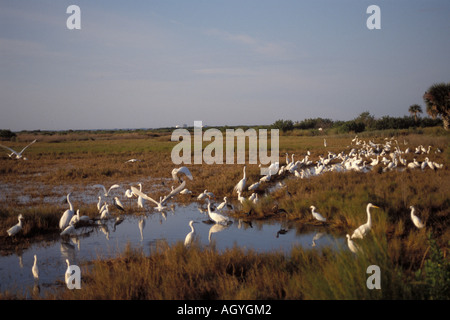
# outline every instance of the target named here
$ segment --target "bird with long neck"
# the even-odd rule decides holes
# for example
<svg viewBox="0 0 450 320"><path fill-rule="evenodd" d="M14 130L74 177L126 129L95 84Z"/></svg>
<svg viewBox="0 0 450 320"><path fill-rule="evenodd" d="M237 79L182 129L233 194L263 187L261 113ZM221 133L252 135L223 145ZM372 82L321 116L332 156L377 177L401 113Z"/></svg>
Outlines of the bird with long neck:
<svg viewBox="0 0 450 320"><path fill-rule="evenodd" d="M372 223L370 209L373 208L379 208L379 207L374 205L371 203L369 203L366 208L367 216L367 222L356 229L353 233L351 237L352 239L356 238L360 238L361 239L370 231L372 227Z"/></svg>
<svg viewBox="0 0 450 320"><path fill-rule="evenodd" d="M246 183L246 166L244 166L243 169L243 178L238 182L234 188L234 191L242 193L244 190Z"/></svg>

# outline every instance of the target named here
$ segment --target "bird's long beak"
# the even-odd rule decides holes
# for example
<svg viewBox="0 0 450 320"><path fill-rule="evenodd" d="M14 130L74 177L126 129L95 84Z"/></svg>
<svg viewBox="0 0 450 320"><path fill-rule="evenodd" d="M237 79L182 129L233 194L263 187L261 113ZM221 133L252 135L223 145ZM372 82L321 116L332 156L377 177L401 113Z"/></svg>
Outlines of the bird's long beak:
<svg viewBox="0 0 450 320"><path fill-rule="evenodd" d="M371 207L376 208L381 208L379 207L374 205Z"/></svg>

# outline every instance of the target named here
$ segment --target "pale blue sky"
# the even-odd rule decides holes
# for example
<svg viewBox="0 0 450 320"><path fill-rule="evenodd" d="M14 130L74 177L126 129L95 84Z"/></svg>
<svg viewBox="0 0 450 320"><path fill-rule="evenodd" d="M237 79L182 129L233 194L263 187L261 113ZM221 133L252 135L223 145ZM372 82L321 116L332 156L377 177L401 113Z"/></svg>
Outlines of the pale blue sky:
<svg viewBox="0 0 450 320"><path fill-rule="evenodd" d="M195 0L127 1L10 1L0 0L0 128L14 131L113 128L153 128L179 125L185 123L192 126L194 120L201 120L207 125L270 124L279 119L299 120L320 117L336 120L350 120L367 110L376 117L406 115L409 105L416 103L423 104L422 95L431 84L450 80L450 1L327 1ZM81 9L81 30L68 30L66 7L76 3ZM366 8L374 3L381 8L381 30L368 30Z"/></svg>

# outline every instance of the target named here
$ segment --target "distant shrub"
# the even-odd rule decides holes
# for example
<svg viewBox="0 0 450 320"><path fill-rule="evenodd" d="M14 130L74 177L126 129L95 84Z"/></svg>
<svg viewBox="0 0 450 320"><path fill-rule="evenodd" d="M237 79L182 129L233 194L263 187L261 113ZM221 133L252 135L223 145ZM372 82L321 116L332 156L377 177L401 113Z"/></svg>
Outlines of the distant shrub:
<svg viewBox="0 0 450 320"><path fill-rule="evenodd" d="M16 135L16 134L8 129L0 129L0 139L7 140L9 140L17 136Z"/></svg>

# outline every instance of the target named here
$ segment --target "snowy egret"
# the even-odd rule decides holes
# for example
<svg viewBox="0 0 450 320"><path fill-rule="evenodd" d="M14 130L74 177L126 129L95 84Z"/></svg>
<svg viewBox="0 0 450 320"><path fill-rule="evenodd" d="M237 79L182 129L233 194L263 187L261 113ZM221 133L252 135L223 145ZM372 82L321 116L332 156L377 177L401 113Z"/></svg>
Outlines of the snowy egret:
<svg viewBox="0 0 450 320"><path fill-rule="evenodd" d="M17 234L18 232L22 230L22 220L24 220L24 216L23 218L22 214L19 214L18 219L18 223L12 227L7 230L7 232L9 236L13 236Z"/></svg>
<svg viewBox="0 0 450 320"><path fill-rule="evenodd" d="M9 150L9 151L13 153L9 154L9 157L12 157L13 155L17 156L14 158L19 159L23 158L23 160L27 160L27 158L23 157L22 154L27 148L37 141L38 140L35 140L33 141L22 149L20 152L16 152L16 151L6 146L0 145L2 147Z"/></svg>
<svg viewBox="0 0 450 320"><path fill-rule="evenodd" d="M109 218L109 205L107 204L105 204L105 208L103 210L100 215L100 219L103 220Z"/></svg>
<svg viewBox="0 0 450 320"><path fill-rule="evenodd" d="M367 222L356 229L353 233L351 237L351 239L358 238L362 239L371 229L372 227L372 223L370 209L373 208L379 208L379 207L372 204L373 203L368 203L367 208L366 206L367 218Z"/></svg>
<svg viewBox="0 0 450 320"><path fill-rule="evenodd" d="M314 206L310 206L310 208L312 212L312 214L315 219L319 221L325 222L326 220L326 218L325 218L319 213L315 211L316 209L316 207Z"/></svg>
<svg viewBox="0 0 450 320"><path fill-rule="evenodd" d="M224 201L218 205L217 210L222 210L225 206L231 209L233 209L233 206L228 202L228 198L226 197L223 198Z"/></svg>
<svg viewBox="0 0 450 320"><path fill-rule="evenodd" d="M189 225L191 228L191 232L188 233L185 238L184 244L186 247L190 246L193 240L195 235L195 231L194 226L193 227L194 222L192 219L189 223Z"/></svg>
<svg viewBox="0 0 450 320"><path fill-rule="evenodd" d="M72 204L70 200L70 197L71 193L70 193L68 194L67 195L67 201L69 205L69 209L66 210L61 217L59 223L59 228L62 230L64 230L69 224L75 212Z"/></svg>
<svg viewBox="0 0 450 320"><path fill-rule="evenodd" d="M425 226L422 222L419 217L415 215L415 208L414 206L410 206L411 212L411 219L416 227L420 229L424 227Z"/></svg>

